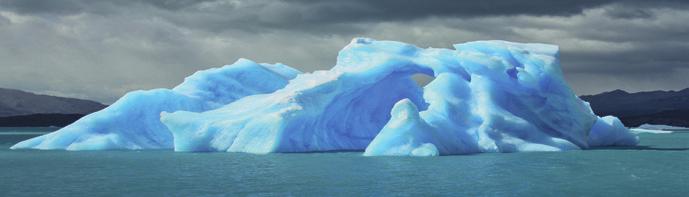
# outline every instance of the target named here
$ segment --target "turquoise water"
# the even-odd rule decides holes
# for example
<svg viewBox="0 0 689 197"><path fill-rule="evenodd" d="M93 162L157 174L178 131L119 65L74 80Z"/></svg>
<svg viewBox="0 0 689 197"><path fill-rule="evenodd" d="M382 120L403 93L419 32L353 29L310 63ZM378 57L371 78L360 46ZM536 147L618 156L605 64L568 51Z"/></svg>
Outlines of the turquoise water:
<svg viewBox="0 0 689 197"><path fill-rule="evenodd" d="M12 151L7 148L13 143L37 135L20 133L49 131L53 128L0 128L0 132L13 134L0 134L0 196L232 196L416 196L421 195L462 196L685 196L689 194L689 133L657 134L641 134L641 147L579 151L496 154L484 154L427 158L387 157L364 157L355 152L341 153L280 154L260 155L233 153L175 153L171 151L93 151L77 152L55 151Z"/></svg>

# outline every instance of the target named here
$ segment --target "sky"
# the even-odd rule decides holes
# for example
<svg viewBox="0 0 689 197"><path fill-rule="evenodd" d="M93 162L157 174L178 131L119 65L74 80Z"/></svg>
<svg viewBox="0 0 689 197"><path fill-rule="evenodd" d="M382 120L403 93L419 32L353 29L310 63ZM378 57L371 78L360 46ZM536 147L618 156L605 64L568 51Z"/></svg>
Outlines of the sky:
<svg viewBox="0 0 689 197"><path fill-rule="evenodd" d="M689 2L667 0L592 1L586 0L568 1L535 0L531 1L499 0L458 1L454 0L423 1L405 0L327 0L321 1L299 0L239 0L197 1L175 0L158 1L132 0L109 1L91 0L76 1L68 0L0 0L0 87L20 89L37 93L96 100L108 104L113 102L126 92L139 89L172 88L187 76L198 70L230 64L240 58L269 63L283 63L306 72L330 68L335 64L337 52L355 37L368 37L380 40L394 40L414 44L420 47L450 48L452 44L478 40L501 40L555 44L560 46L561 65L566 79L577 94L582 95L620 89L632 92L652 90L677 90L689 87Z"/></svg>

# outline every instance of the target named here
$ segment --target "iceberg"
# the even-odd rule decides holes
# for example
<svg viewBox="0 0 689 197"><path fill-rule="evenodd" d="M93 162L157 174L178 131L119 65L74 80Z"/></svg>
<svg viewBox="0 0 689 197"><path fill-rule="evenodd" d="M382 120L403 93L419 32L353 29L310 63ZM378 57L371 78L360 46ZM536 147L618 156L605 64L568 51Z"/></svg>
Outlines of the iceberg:
<svg viewBox="0 0 689 197"><path fill-rule="evenodd" d="M55 132L19 143L13 149L25 148L83 150L171 148L176 151L195 152L241 152L261 154L281 152L363 151L365 156L431 156L493 152L554 151L585 149L596 146L632 146L638 144L638 137L630 131L615 117L599 117L594 114L588 104L577 97L563 79L559 63L559 49L554 45L500 41L477 41L454 45L454 49L428 48L424 49L408 44L392 41L379 41L367 38L356 38L339 53L336 64L332 69L303 73L282 64L259 64L245 60L215 70L199 72L186 79L184 83L171 90L164 89L130 93L108 108L85 117L71 125ZM411 77L418 74L432 76L432 81L422 87Z"/></svg>

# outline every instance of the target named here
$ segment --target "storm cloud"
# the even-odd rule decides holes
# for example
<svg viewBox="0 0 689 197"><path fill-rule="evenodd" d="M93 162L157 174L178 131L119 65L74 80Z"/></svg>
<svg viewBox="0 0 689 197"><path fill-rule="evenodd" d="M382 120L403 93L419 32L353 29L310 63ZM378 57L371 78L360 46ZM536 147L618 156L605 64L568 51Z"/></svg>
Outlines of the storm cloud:
<svg viewBox="0 0 689 197"><path fill-rule="evenodd" d="M421 47L451 47L451 44L483 39L549 43L561 46L562 66L567 79L578 94L589 94L616 89L631 91L680 89L689 87L689 25L689 5L680 1L515 1L409 1L387 0L310 1L306 0L284 1L253 0L239 1L76 1L0 0L0 87L21 89L41 93L91 99L109 104L130 90L171 87L196 70L229 64L242 57L261 62L281 62L305 71L330 68L335 62L337 52L353 38L361 36L384 40L397 40L415 44Z"/></svg>

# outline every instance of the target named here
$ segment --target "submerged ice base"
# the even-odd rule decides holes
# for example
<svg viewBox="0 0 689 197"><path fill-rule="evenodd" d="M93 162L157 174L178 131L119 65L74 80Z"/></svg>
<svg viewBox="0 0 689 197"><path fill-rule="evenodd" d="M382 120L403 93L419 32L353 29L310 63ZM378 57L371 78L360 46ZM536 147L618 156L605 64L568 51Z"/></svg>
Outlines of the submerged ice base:
<svg viewBox="0 0 689 197"><path fill-rule="evenodd" d="M613 117L596 117L586 102L579 99L564 82L559 65L557 47L552 45L515 43L503 41L478 41L455 45L455 50L430 48L422 49L405 43L357 38L340 52L335 66L329 70L302 74L286 65L256 64L245 59L220 69L226 74L195 74L173 90L159 90L130 93L108 108L85 117L71 125L55 132L19 143L11 148L87 150L173 148L177 151L220 151L258 153L363 150L367 156L390 155L429 156L491 152L554 151L584 149L594 146L629 146L638 144L638 138ZM417 73L435 77L428 85L420 88L411 77Z"/></svg>

